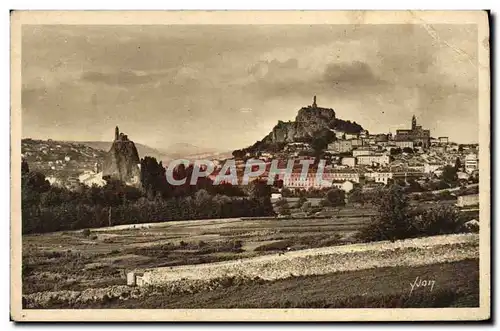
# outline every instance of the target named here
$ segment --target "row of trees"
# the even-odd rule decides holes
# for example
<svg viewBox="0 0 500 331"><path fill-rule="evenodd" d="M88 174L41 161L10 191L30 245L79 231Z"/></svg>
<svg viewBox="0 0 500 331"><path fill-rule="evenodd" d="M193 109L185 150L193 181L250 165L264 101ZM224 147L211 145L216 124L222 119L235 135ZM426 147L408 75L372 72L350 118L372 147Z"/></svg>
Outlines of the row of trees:
<svg viewBox="0 0 500 331"><path fill-rule="evenodd" d="M191 219L220 218L250 216L266 216L274 213L270 199L271 189L265 182L255 181L244 191L240 188L229 185L212 185L211 181L201 181L194 185L189 185L189 180L182 186L172 186L167 183L163 166L151 158L142 159L141 175L142 189L127 186L118 181L109 180L104 187L94 186L90 187L82 186L77 190L72 191L65 188L51 186L42 173L30 171L26 162L22 163L22 213L23 233L36 233L108 226L113 225ZM192 168L180 168L173 177L190 176Z"/></svg>

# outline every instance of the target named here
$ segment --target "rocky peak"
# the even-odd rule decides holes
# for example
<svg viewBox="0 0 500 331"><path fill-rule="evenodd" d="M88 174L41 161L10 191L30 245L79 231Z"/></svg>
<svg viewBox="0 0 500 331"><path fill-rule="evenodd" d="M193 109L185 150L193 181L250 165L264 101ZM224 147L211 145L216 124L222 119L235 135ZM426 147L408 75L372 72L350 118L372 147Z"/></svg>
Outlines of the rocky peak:
<svg viewBox="0 0 500 331"><path fill-rule="evenodd" d="M279 121L270 134L265 139L266 142L273 143L287 143L312 138L319 131L323 129L329 129L334 127L336 119L335 111L333 109L329 108L318 107L316 97L314 95L313 104L300 109L294 121L286 122Z"/></svg>
<svg viewBox="0 0 500 331"><path fill-rule="evenodd" d="M326 132L336 130L351 133L358 133L364 128L355 122L345 121L336 117L335 109L318 107L316 97L314 97L312 105L300 108L294 121L284 122L279 120L278 123L266 137L252 146L243 150L252 152L258 150L263 150L269 147L274 148L293 142L310 142L320 136L324 135Z"/></svg>
<svg viewBox="0 0 500 331"><path fill-rule="evenodd" d="M118 127L115 128L115 138L110 149L106 155L103 164L103 178L109 178L118 180L132 184L138 184L140 181L140 158L136 147L133 141L129 140L127 135L120 133Z"/></svg>

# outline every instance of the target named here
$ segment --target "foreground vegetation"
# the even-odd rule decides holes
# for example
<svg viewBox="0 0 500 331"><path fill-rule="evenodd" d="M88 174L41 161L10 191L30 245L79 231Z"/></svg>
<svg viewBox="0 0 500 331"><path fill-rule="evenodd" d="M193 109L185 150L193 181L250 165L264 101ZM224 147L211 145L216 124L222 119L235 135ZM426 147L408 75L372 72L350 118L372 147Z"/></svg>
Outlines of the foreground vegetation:
<svg viewBox="0 0 500 331"><path fill-rule="evenodd" d="M400 186L393 185L388 188L379 192L378 196L374 197L374 202L377 208L377 215L371 218L370 222L359 231L358 238L365 242L385 240L394 240L417 237L466 232L465 222L469 221L468 217L453 206L439 206L432 208L410 207L409 203L409 199Z"/></svg>
<svg viewBox="0 0 500 331"><path fill-rule="evenodd" d="M30 171L27 163L23 162L22 181L22 230L24 234L93 228L124 224L133 224L179 220L223 218L272 215L273 211L270 199L270 187L259 181L255 181L243 192L240 188L229 185L213 185L209 179L200 180L196 185L189 185L192 168L180 169L176 175L183 178L188 177L186 185L175 187L167 183L163 166L154 159L147 157L141 161L141 182L143 189L134 188L117 181L109 180L104 187L93 186L87 187L82 185L76 190L51 186L43 174Z"/></svg>
<svg viewBox="0 0 500 331"><path fill-rule="evenodd" d="M235 279L219 284L213 290L188 293L183 292L175 293L171 288L163 287L148 288L140 297L131 297L126 300L110 299L68 307L67 304L54 302L52 308L141 308L145 309L200 308L394 308L449 307L479 307L479 271L478 260L465 260L460 262L446 263L416 267L394 267L344 272L317 276L297 277L274 281L253 280L249 281L239 281ZM435 281L435 285L432 289L428 287L421 287L411 291L411 285L417 277Z"/></svg>
<svg viewBox="0 0 500 331"><path fill-rule="evenodd" d="M358 210L346 208L343 212L344 217L332 219L260 220L195 220L187 222L176 222L154 223L155 226L145 225L119 230L112 228L25 235L23 237L23 294L45 291L70 290L80 290L91 287L103 287L126 283L125 273L139 268L148 268L194 264L224 261L267 254L275 254L289 249L297 250L352 242L354 233L367 221L367 217L351 217L367 212L366 208Z"/></svg>

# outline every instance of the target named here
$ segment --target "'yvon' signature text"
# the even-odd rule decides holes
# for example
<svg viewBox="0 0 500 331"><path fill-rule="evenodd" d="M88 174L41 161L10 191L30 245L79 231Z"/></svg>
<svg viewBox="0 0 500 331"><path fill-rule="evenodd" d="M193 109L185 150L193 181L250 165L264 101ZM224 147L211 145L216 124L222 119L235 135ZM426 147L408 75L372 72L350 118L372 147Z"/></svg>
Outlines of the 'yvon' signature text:
<svg viewBox="0 0 500 331"><path fill-rule="evenodd" d="M411 287L410 294L411 295L414 289L416 289L420 287L430 287L430 291L432 291L435 284L435 281L433 280L427 280L419 279L418 275L413 283L410 283Z"/></svg>

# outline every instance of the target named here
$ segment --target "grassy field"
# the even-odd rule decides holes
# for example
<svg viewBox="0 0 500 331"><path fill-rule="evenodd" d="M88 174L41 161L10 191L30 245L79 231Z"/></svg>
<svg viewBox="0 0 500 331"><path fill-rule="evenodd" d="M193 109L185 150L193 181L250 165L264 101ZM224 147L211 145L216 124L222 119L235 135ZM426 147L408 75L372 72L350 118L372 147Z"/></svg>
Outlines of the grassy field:
<svg viewBox="0 0 500 331"><path fill-rule="evenodd" d="M158 287L146 296L124 300L107 300L96 303L79 304L68 308L144 308L145 309L164 308L381 308L432 307L479 307L479 271L478 260L465 260L459 262L439 264L416 267L395 267L356 271L316 276L298 277L274 281L233 282L211 291L203 291L192 293L172 293L169 289ZM415 282L416 277L436 282L433 288L425 287L416 288L411 292L411 284ZM52 308L67 308L56 304Z"/></svg>
<svg viewBox="0 0 500 331"><path fill-rule="evenodd" d="M183 221L92 230L89 236L83 236L82 231L50 233L39 235L23 235L23 294L45 291L70 290L80 290L90 287L102 287L126 283L126 272L136 269L214 262L276 253L287 248L291 250L329 246L353 241L352 236L369 218L370 209L345 209L330 219L304 219L242 220L238 219Z"/></svg>
<svg viewBox="0 0 500 331"><path fill-rule="evenodd" d="M82 231L53 233L23 236L23 295L36 295L43 293L114 289L126 285L126 273L131 270L233 260L282 252L347 244L355 242L353 234L368 221L373 211L370 207L365 207L334 209L330 210L331 217L314 219L258 219L246 220L236 219L184 221L124 226L96 229L85 235ZM57 300L39 308L213 308L240 307L426 307L443 306L477 306L478 296L478 260L467 260L451 263L413 267L396 267L361 270L314 276L305 276L273 281L253 280L226 280L210 290L185 293L159 287L138 290L144 294L123 300L111 299L83 302L69 306ZM435 279L436 285L431 293L420 289L409 296L410 284L417 276Z"/></svg>

